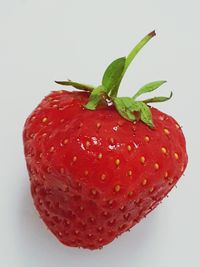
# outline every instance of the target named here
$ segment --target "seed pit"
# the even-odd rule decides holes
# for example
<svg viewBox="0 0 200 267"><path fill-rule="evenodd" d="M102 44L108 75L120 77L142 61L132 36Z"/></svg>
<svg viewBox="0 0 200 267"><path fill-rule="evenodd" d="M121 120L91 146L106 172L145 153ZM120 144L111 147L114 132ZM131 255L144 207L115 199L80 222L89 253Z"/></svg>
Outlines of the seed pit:
<svg viewBox="0 0 200 267"><path fill-rule="evenodd" d="M101 175L101 179L103 182L106 178L106 175L104 174Z"/></svg>
<svg viewBox="0 0 200 267"><path fill-rule="evenodd" d="M96 125L96 126L98 129L101 128L101 123L99 121Z"/></svg>
<svg viewBox="0 0 200 267"><path fill-rule="evenodd" d="M174 156L177 161L179 158L178 152L177 154L175 151Z"/></svg>
<svg viewBox="0 0 200 267"><path fill-rule="evenodd" d="M167 135L171 134L170 133L168 129L166 128L164 128L164 133Z"/></svg>
<svg viewBox="0 0 200 267"><path fill-rule="evenodd" d="M64 139L63 144L66 145L67 144L69 140L68 139Z"/></svg>
<svg viewBox="0 0 200 267"><path fill-rule="evenodd" d="M115 185L114 190L115 192L119 192L121 188L120 185Z"/></svg>
<svg viewBox="0 0 200 267"><path fill-rule="evenodd" d="M47 122L48 118L47 120L47 117L44 117L42 120L43 123Z"/></svg>
<svg viewBox="0 0 200 267"><path fill-rule="evenodd" d="M128 151L130 152L132 149L130 145L128 145L127 148Z"/></svg>
<svg viewBox="0 0 200 267"><path fill-rule="evenodd" d="M115 161L116 166L119 166L120 165L120 161L121 160L117 159Z"/></svg>
<svg viewBox="0 0 200 267"><path fill-rule="evenodd" d="M154 167L157 171L159 169L159 165L160 164L156 163L155 162Z"/></svg>
<svg viewBox="0 0 200 267"><path fill-rule="evenodd" d="M143 165L145 162L145 157L143 155L140 159L140 161Z"/></svg>
<svg viewBox="0 0 200 267"><path fill-rule="evenodd" d="M164 147L162 147L161 150L162 153L165 154L167 153L167 149Z"/></svg>
<svg viewBox="0 0 200 267"><path fill-rule="evenodd" d="M98 159L102 159L103 156L102 153L99 153L98 155Z"/></svg>
<svg viewBox="0 0 200 267"><path fill-rule="evenodd" d="M144 187L147 183L147 179L144 179L142 183L142 184Z"/></svg>
<svg viewBox="0 0 200 267"><path fill-rule="evenodd" d="M132 175L132 171L130 169L128 172L128 176L131 176Z"/></svg>

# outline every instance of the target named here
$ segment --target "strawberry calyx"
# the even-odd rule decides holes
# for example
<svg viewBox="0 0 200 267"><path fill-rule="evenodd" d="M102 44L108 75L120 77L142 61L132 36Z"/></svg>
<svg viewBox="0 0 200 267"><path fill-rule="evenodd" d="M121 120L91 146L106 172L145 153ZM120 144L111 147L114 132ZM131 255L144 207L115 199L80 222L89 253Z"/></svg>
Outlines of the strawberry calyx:
<svg viewBox="0 0 200 267"><path fill-rule="evenodd" d="M77 89L78 89L91 92L96 88L93 86L84 84L72 81L68 79L67 81L55 81L55 83L66 86L71 86Z"/></svg>
<svg viewBox="0 0 200 267"><path fill-rule="evenodd" d="M102 78L101 85L97 86L97 87L76 82L70 80L64 81L54 81L60 85L71 86L80 90L88 91L90 94L88 103L84 107L90 110L95 110L101 102L106 100L109 104L113 104L120 115L127 120L132 121L140 120L147 125L153 129L153 123L151 111L148 105L149 103L158 102L163 102L169 100L172 96L172 91L169 97L161 96L138 101L137 98L143 94L151 92L155 90L165 83L163 80L151 82L141 87L133 97L117 97L118 91L122 80L129 66L135 57L142 48L156 35L155 31L152 31L143 38L132 50L127 57L122 57L115 60L109 65L104 73Z"/></svg>

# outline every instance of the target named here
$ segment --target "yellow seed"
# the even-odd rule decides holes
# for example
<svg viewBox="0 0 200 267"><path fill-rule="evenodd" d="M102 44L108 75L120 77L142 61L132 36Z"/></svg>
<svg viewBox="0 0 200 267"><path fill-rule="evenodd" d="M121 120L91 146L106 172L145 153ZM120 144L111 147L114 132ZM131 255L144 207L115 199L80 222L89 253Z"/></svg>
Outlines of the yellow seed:
<svg viewBox="0 0 200 267"><path fill-rule="evenodd" d="M130 145L127 146L128 151L131 151L132 149Z"/></svg>
<svg viewBox="0 0 200 267"><path fill-rule="evenodd" d="M75 155L73 158L73 162L76 162L77 161L77 157Z"/></svg>
<svg viewBox="0 0 200 267"><path fill-rule="evenodd" d="M179 157L178 153L174 153L174 156L177 161L179 158Z"/></svg>
<svg viewBox="0 0 200 267"><path fill-rule="evenodd" d="M157 171L159 168L159 164L157 163L155 163L154 166Z"/></svg>
<svg viewBox="0 0 200 267"><path fill-rule="evenodd" d="M42 153L40 153L39 156L39 158L42 158Z"/></svg>
<svg viewBox="0 0 200 267"><path fill-rule="evenodd" d="M133 195L133 191L129 191L131 192L128 192L128 196L132 196Z"/></svg>
<svg viewBox="0 0 200 267"><path fill-rule="evenodd" d="M115 161L116 166L119 166L120 165L120 161L121 160L117 159Z"/></svg>
<svg viewBox="0 0 200 267"><path fill-rule="evenodd" d="M128 172L129 177L130 176L132 175L132 171L130 169Z"/></svg>
<svg viewBox="0 0 200 267"><path fill-rule="evenodd" d="M143 155L140 159L140 161L143 165L145 161L145 157Z"/></svg>
<svg viewBox="0 0 200 267"><path fill-rule="evenodd" d="M149 142L150 139L149 136L145 136L145 138L144 138L146 142Z"/></svg>
<svg viewBox="0 0 200 267"><path fill-rule="evenodd" d="M89 148L90 144L90 142L88 141L86 141L86 147Z"/></svg>
<svg viewBox="0 0 200 267"><path fill-rule="evenodd" d="M169 135L170 132L169 131L166 127L164 130L165 135L166 134L167 135Z"/></svg>
<svg viewBox="0 0 200 267"><path fill-rule="evenodd" d="M102 159L103 156L102 153L99 153L98 155L98 159Z"/></svg>
<svg viewBox="0 0 200 267"><path fill-rule="evenodd" d="M101 175L101 179L103 182L106 178L106 175L104 174Z"/></svg>
<svg viewBox="0 0 200 267"><path fill-rule="evenodd" d="M31 119L31 121L35 120L36 118L34 115Z"/></svg>
<svg viewBox="0 0 200 267"><path fill-rule="evenodd" d="M98 122L96 125L98 129L99 128L101 127L101 123Z"/></svg>
<svg viewBox="0 0 200 267"><path fill-rule="evenodd" d="M154 191L154 187L151 187L149 190L150 194L151 193Z"/></svg>
<svg viewBox="0 0 200 267"><path fill-rule="evenodd" d="M44 137L48 134L46 133L44 133L43 132L42 137Z"/></svg>
<svg viewBox="0 0 200 267"><path fill-rule="evenodd" d="M170 184L173 183L173 178L170 178L168 179Z"/></svg>
<svg viewBox="0 0 200 267"><path fill-rule="evenodd" d="M43 123L47 122L48 118L47 120L47 117L44 117L42 120Z"/></svg>
<svg viewBox="0 0 200 267"><path fill-rule="evenodd" d="M114 144L114 138L110 138L110 143L113 144Z"/></svg>
<svg viewBox="0 0 200 267"><path fill-rule="evenodd" d="M104 240L101 238L99 238L98 241L101 242Z"/></svg>
<svg viewBox="0 0 200 267"><path fill-rule="evenodd" d="M162 116L159 116L159 119L162 121L164 121L164 116L160 115Z"/></svg>
<svg viewBox="0 0 200 267"><path fill-rule="evenodd" d="M163 147L162 146L161 151L164 155L165 153L166 155L167 151L165 147Z"/></svg>
<svg viewBox="0 0 200 267"><path fill-rule="evenodd" d="M63 90L59 90L58 92L57 90L57 93L62 94L63 92Z"/></svg>
<svg viewBox="0 0 200 267"><path fill-rule="evenodd" d="M56 104L55 104L51 107L56 108L59 106Z"/></svg>
<svg viewBox="0 0 200 267"><path fill-rule="evenodd" d="M177 124L175 124L176 128L179 129L181 127Z"/></svg>
<svg viewBox="0 0 200 267"><path fill-rule="evenodd" d="M53 152L55 149L53 145L50 149L50 152Z"/></svg>
<svg viewBox="0 0 200 267"><path fill-rule="evenodd" d="M142 183L142 184L144 187L147 183L147 179L144 179Z"/></svg>
<svg viewBox="0 0 200 267"><path fill-rule="evenodd" d="M114 189L115 189L115 192L119 192L121 188L120 185L116 185Z"/></svg>
<svg viewBox="0 0 200 267"><path fill-rule="evenodd" d="M59 100L57 99L53 99L52 102L59 102Z"/></svg>
<svg viewBox="0 0 200 267"><path fill-rule="evenodd" d="M182 173L184 170L184 165L182 165L181 170Z"/></svg>
<svg viewBox="0 0 200 267"><path fill-rule="evenodd" d="M85 170L84 175L87 176L89 172L87 171L89 170Z"/></svg>
<svg viewBox="0 0 200 267"><path fill-rule="evenodd" d="M168 176L168 172L166 171L164 175L165 178L169 177Z"/></svg>
<svg viewBox="0 0 200 267"><path fill-rule="evenodd" d="M63 144L67 144L68 143L68 139L64 139Z"/></svg>

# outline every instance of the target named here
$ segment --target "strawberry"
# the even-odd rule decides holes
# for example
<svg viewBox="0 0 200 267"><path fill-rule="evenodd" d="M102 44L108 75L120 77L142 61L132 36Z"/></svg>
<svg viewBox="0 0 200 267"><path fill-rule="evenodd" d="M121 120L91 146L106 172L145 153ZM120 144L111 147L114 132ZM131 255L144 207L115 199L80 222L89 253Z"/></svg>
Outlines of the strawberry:
<svg viewBox="0 0 200 267"><path fill-rule="evenodd" d="M35 206L46 225L63 244L70 246L97 249L109 243L118 236L135 225L158 205L174 186L185 170L187 163L187 155L184 135L178 123L170 116L149 105L149 103L166 101L172 97L155 97L141 101L137 100L140 95L154 90L161 86L165 81L155 81L144 86L132 97L117 97L119 86L128 66L139 51L156 33L152 32L143 38L127 57L120 58L112 62L108 67L105 72L100 86L95 87L71 81L56 82L68 86L70 85L82 91L56 91L49 94L30 115L25 123L23 134L25 156L31 184L31 191Z"/></svg>

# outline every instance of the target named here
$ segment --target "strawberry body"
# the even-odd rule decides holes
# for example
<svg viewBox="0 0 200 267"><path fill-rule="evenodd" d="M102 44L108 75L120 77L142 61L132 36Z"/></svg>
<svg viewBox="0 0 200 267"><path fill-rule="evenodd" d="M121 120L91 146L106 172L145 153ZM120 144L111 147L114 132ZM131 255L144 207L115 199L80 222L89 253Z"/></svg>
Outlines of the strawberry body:
<svg viewBox="0 0 200 267"><path fill-rule="evenodd" d="M89 93L79 92L57 91L52 93L46 97L28 118L25 124L23 134L25 155L31 183L31 190L35 206L46 225L56 236L61 242L69 246L81 247L93 249L99 248L110 242L119 235L133 226L154 209L173 187L185 170L187 163L187 156L184 137L181 129L176 121L171 117L154 108L150 108L155 126L152 129L140 121L130 122L121 117L113 106L102 106L94 111L83 109L89 98Z"/></svg>

